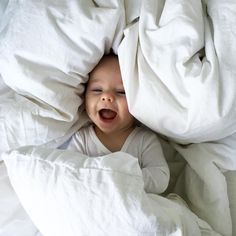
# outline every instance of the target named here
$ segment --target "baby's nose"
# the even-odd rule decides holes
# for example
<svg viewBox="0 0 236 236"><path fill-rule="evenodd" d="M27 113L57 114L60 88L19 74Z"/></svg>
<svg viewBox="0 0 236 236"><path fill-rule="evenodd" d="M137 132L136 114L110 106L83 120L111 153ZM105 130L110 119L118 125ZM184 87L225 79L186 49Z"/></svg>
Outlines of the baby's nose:
<svg viewBox="0 0 236 236"><path fill-rule="evenodd" d="M114 98L112 94L110 93L104 93L101 98L103 100L101 101L113 102L114 100Z"/></svg>

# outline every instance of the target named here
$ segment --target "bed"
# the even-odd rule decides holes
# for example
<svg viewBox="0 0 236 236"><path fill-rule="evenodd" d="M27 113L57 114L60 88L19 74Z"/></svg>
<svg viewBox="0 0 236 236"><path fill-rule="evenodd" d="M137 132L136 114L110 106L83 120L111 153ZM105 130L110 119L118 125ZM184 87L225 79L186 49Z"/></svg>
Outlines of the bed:
<svg viewBox="0 0 236 236"><path fill-rule="evenodd" d="M236 3L232 0L221 1L217 0L105 0L45 0L35 1L1 0L0 5L0 236L87 236L91 235L144 236L165 235L180 236L221 235L227 236L236 235L236 67L235 62L236 42ZM145 193L141 171L136 158L126 153L118 152L105 156L90 158L82 154L58 148L77 130L87 124L88 120L83 109L83 91L88 75L104 54L112 51L118 55L120 63L122 76L130 111L138 120L156 132L160 138L163 150L171 172L169 187L163 195Z"/></svg>

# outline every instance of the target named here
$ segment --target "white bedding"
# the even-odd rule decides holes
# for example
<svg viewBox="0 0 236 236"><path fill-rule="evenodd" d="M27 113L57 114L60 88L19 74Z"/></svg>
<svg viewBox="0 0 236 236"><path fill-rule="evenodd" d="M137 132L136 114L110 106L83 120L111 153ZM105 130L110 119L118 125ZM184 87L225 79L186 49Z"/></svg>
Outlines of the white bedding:
<svg viewBox="0 0 236 236"><path fill-rule="evenodd" d="M202 5L202 1L190 0L181 0L177 1L171 0L162 1L150 0L143 0L139 20L125 29L125 36L119 48L119 54L124 82L127 93L130 110L135 116L154 130L173 138L179 142L199 142L223 138L235 132L236 100L235 77L236 71L234 53L236 49L235 36L236 7L234 1L206 1L206 5Z"/></svg>
<svg viewBox="0 0 236 236"><path fill-rule="evenodd" d="M210 226L203 222L196 216L175 196L167 198L152 194L146 194L144 191L144 184L141 170L139 166L137 158L133 157L128 154L120 152L115 153L105 156L94 158L89 158L79 153L59 150L29 147L25 147L11 153L6 159L6 163L11 182L21 202L36 225L41 231L43 235L71 236L78 235L96 235L100 236L111 235L119 236L158 235L179 235L183 233L186 235L217 235Z"/></svg>
<svg viewBox="0 0 236 236"><path fill-rule="evenodd" d="M101 0L58 0L26 1L5 0L0 2L0 151L0 230L0 236L39 236L41 231L44 236L93 235L221 235L236 235L235 227L236 219L236 134L236 86L235 81L236 69L234 54L236 50L236 10L234 1L210 0L206 1L194 0L165 1L147 0L137 1ZM171 172L171 181L167 193L175 193L164 197L147 194L143 191L143 184L137 160L131 156L121 153L90 159L80 154L55 149L73 133L87 122L87 118L83 111L82 102L83 85L87 80L88 74L104 53L111 49L119 55L120 65L130 110L141 121L155 131L164 135L167 141L162 141L163 147Z"/></svg>

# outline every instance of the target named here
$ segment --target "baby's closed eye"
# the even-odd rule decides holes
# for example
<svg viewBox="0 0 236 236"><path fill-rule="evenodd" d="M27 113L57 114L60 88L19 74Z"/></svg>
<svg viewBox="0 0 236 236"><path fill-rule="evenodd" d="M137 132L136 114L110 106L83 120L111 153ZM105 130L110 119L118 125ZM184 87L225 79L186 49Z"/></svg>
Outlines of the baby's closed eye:
<svg viewBox="0 0 236 236"><path fill-rule="evenodd" d="M118 90L115 92L119 95L126 95L126 94L124 90Z"/></svg>
<svg viewBox="0 0 236 236"><path fill-rule="evenodd" d="M103 91L101 88L91 88L91 91L95 93L99 93Z"/></svg>

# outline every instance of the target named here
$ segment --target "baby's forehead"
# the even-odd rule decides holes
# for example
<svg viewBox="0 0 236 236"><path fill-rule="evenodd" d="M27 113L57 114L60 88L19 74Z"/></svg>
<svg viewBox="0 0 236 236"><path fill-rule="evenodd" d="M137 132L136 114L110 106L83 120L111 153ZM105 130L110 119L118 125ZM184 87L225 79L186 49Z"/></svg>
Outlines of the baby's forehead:
<svg viewBox="0 0 236 236"><path fill-rule="evenodd" d="M92 75L89 79L88 83L90 84L101 83L104 81L100 78L98 77L93 77Z"/></svg>

